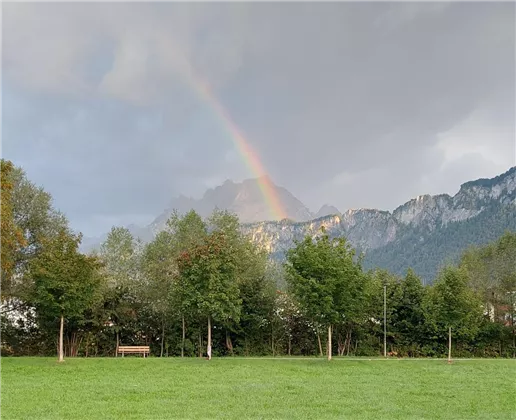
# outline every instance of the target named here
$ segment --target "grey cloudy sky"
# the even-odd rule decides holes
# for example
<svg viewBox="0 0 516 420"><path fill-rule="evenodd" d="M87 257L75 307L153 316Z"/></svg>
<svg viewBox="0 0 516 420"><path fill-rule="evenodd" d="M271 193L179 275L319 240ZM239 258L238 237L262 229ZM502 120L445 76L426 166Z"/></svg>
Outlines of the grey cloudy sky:
<svg viewBox="0 0 516 420"><path fill-rule="evenodd" d="M314 211L327 202L341 208L373 207L390 210L418 194L455 193L463 181L500 174L515 164L515 3L233 3L219 4L179 3L3 4L3 78L2 155L24 168L30 178L54 195L56 206L66 213L74 226L89 236L107 231L112 224L148 223L165 208L172 197L181 193L195 197L228 178L237 181L254 176L240 157L225 126L185 77L190 65L206 80L253 146L275 183L287 188Z"/></svg>

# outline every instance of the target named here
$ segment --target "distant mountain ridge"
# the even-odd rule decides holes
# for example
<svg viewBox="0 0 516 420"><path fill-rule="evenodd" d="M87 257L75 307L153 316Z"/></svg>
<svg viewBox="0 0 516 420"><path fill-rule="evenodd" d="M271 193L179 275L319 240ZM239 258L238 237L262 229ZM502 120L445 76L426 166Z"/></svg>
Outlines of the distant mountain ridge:
<svg viewBox="0 0 516 420"><path fill-rule="evenodd" d="M344 236L365 255L365 267L383 267L401 275L410 265L427 280L431 280L439 266L447 259L456 258L463 249L472 244L483 244L500 236L504 230L516 230L516 166L493 179L480 179L462 184L458 193L452 196L446 194L434 195L421 195L399 206L392 212L373 209L354 209L341 213L333 206L325 205L314 215L301 202L284 188L273 186L288 216L288 220L263 220L270 213L259 190L258 180L248 180L238 183L227 181L221 186L208 190L201 199L197 200L181 196L173 200L170 207L161 214L146 228L130 226L131 232L146 242L163 229L173 209L183 213L193 208L205 218L217 207L235 212L243 224L242 228L255 242L261 244L275 259L282 259L286 250L293 246L296 240L300 240L306 235L318 236L322 225L331 237Z"/></svg>
<svg viewBox="0 0 516 420"><path fill-rule="evenodd" d="M185 213L192 209L199 213L202 217L208 217L216 208L228 210L236 214L242 223L247 223L275 219L276 215L271 215L270 206L264 199L260 186L263 180L260 178L248 179L239 184L227 179L222 185L206 191L202 198L196 199L181 196L172 200L168 208L152 222L149 227L154 234L163 229L173 210L177 210L180 214ZM297 221L304 221L309 220L314 216L306 206L286 189L275 185L270 180L266 181L271 185L285 213L286 218Z"/></svg>
<svg viewBox="0 0 516 420"><path fill-rule="evenodd" d="M439 266L448 261L453 261L467 246L484 244L501 236L505 230L516 231L516 166L492 179L481 179L464 183L454 197L444 194L434 196L426 195L419 196L398 207L392 212L370 209L349 210L339 215L330 215L306 222L297 223L285 221L256 223L244 226L244 230L254 241L263 245L274 258L282 259L286 250L293 246L296 240L301 240L305 235L318 236L322 226L331 237L345 236L356 248L365 253L365 266L369 268L382 267L402 275L408 267L412 267L427 281L432 281Z"/></svg>

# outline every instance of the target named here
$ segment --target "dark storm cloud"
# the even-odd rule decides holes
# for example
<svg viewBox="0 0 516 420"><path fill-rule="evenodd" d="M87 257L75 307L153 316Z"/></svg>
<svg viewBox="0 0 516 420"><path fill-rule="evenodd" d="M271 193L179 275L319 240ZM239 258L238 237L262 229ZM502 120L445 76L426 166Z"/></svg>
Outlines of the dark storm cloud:
<svg viewBox="0 0 516 420"><path fill-rule="evenodd" d="M180 4L96 4L7 4L3 11L3 155L24 166L31 178L55 195L56 203L86 235L104 230L114 223L146 222L163 209L173 195L181 193L197 195L227 178L240 179L251 176L238 154L224 125L187 77L191 65L207 81L253 145L276 183L283 185L314 209L327 201L343 209L362 206L391 208L419 193L455 192L460 183L472 178L496 175L515 163L515 52L514 3L342 3Z"/></svg>
<svg viewBox="0 0 516 420"><path fill-rule="evenodd" d="M250 123L259 138L265 139L260 148L268 160L277 160L277 166L288 157L308 170L283 174L285 182L302 185L303 190L319 189L322 181L328 182L339 173L357 173L383 167L379 180L388 178L405 166L407 180L391 179L404 186L396 191L378 186L363 190L355 183L352 189L341 192L351 197L345 204L352 206L361 201L370 205L391 207L411 193L416 193L417 183L425 171L438 170L441 163L438 159L427 166L425 161L436 158L428 148L435 148L439 141L438 134L448 131L485 104L508 110L504 115L493 115L492 125L510 127L511 133L502 140L488 136L484 141L497 149L497 142L510 139L514 148L514 21L513 4L455 4L441 8L406 5L420 12L392 21L397 16L403 16L404 4L398 6L361 4L351 5L338 31L338 10L345 10L348 5L334 4L324 5L309 4L305 15L291 13L295 5L290 4L274 17L290 30L279 40L271 39L262 56L254 60L256 83L247 82L248 89L243 96L250 102L260 96L264 106L255 106ZM277 118L269 124L259 125L260 110L263 121L267 121L268 108L265 103L271 103ZM514 149L505 141L503 149L509 163ZM302 28L313 28L313 22L320 22L316 29L303 33ZM282 103L280 98L293 97L292 102ZM452 186L461 181L455 177L449 181ZM499 103L488 103L495 94ZM411 171L414 162L418 162L416 170ZM266 85L277 89L265 90Z"/></svg>

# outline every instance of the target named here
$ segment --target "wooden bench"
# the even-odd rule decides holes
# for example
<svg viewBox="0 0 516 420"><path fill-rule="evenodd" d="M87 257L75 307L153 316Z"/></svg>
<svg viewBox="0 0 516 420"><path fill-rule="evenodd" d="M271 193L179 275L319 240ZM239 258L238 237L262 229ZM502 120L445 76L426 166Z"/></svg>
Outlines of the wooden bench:
<svg viewBox="0 0 516 420"><path fill-rule="evenodd" d="M118 349L118 353L123 355L122 356L123 358L125 354L142 354L145 359L146 355L150 353L150 347L148 346L119 346Z"/></svg>

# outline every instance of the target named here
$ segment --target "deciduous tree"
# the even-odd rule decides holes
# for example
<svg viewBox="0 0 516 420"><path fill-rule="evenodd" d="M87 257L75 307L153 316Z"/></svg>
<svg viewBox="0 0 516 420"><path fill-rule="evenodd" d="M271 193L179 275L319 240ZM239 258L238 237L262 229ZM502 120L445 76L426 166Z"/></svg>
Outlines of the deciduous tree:
<svg viewBox="0 0 516 420"><path fill-rule="evenodd" d="M240 315L241 303L238 285L236 279L236 255L229 241L227 241L224 233L215 231L207 236L204 244L196 246L190 250L183 252L179 258L179 269L183 284L188 285L191 299L191 305L197 308L198 316L207 320L208 332L207 355L211 359L211 344L212 321L217 321L226 325L230 320L238 321Z"/></svg>
<svg viewBox="0 0 516 420"><path fill-rule="evenodd" d="M1 297L2 301L12 296L12 281L15 269L17 255L25 244L25 239L22 231L16 222L14 217L13 202L13 184L12 173L14 169L12 162L2 159L1 162L1 274L2 280Z"/></svg>
<svg viewBox="0 0 516 420"><path fill-rule="evenodd" d="M78 249L81 237L62 229L56 236L43 241L43 249L30 263L29 270L34 283L31 296L31 302L38 313L47 318L51 317L60 319L58 360L62 362L64 357L63 348L64 319L80 314L91 305L95 296L95 292L99 284L99 277L95 274L99 264L95 258L81 254Z"/></svg>
<svg viewBox="0 0 516 420"><path fill-rule="evenodd" d="M451 363L452 339L452 331L466 335L470 335L474 334L481 320L482 312L482 305L480 300L476 294L467 286L467 278L463 270L453 267L445 267L440 273L435 285L429 291L425 306L425 312L427 321L434 325L435 329L448 329L448 362Z"/></svg>
<svg viewBox="0 0 516 420"><path fill-rule="evenodd" d="M362 311L364 292L364 284L362 272L359 262L355 261L355 252L344 238L330 240L328 235L324 234L314 240L308 236L287 254L287 262L286 267L288 275L287 280L291 290L303 310L314 322L326 326L328 330L328 340L327 351L328 361L332 356L332 327L337 323L352 322Z"/></svg>

